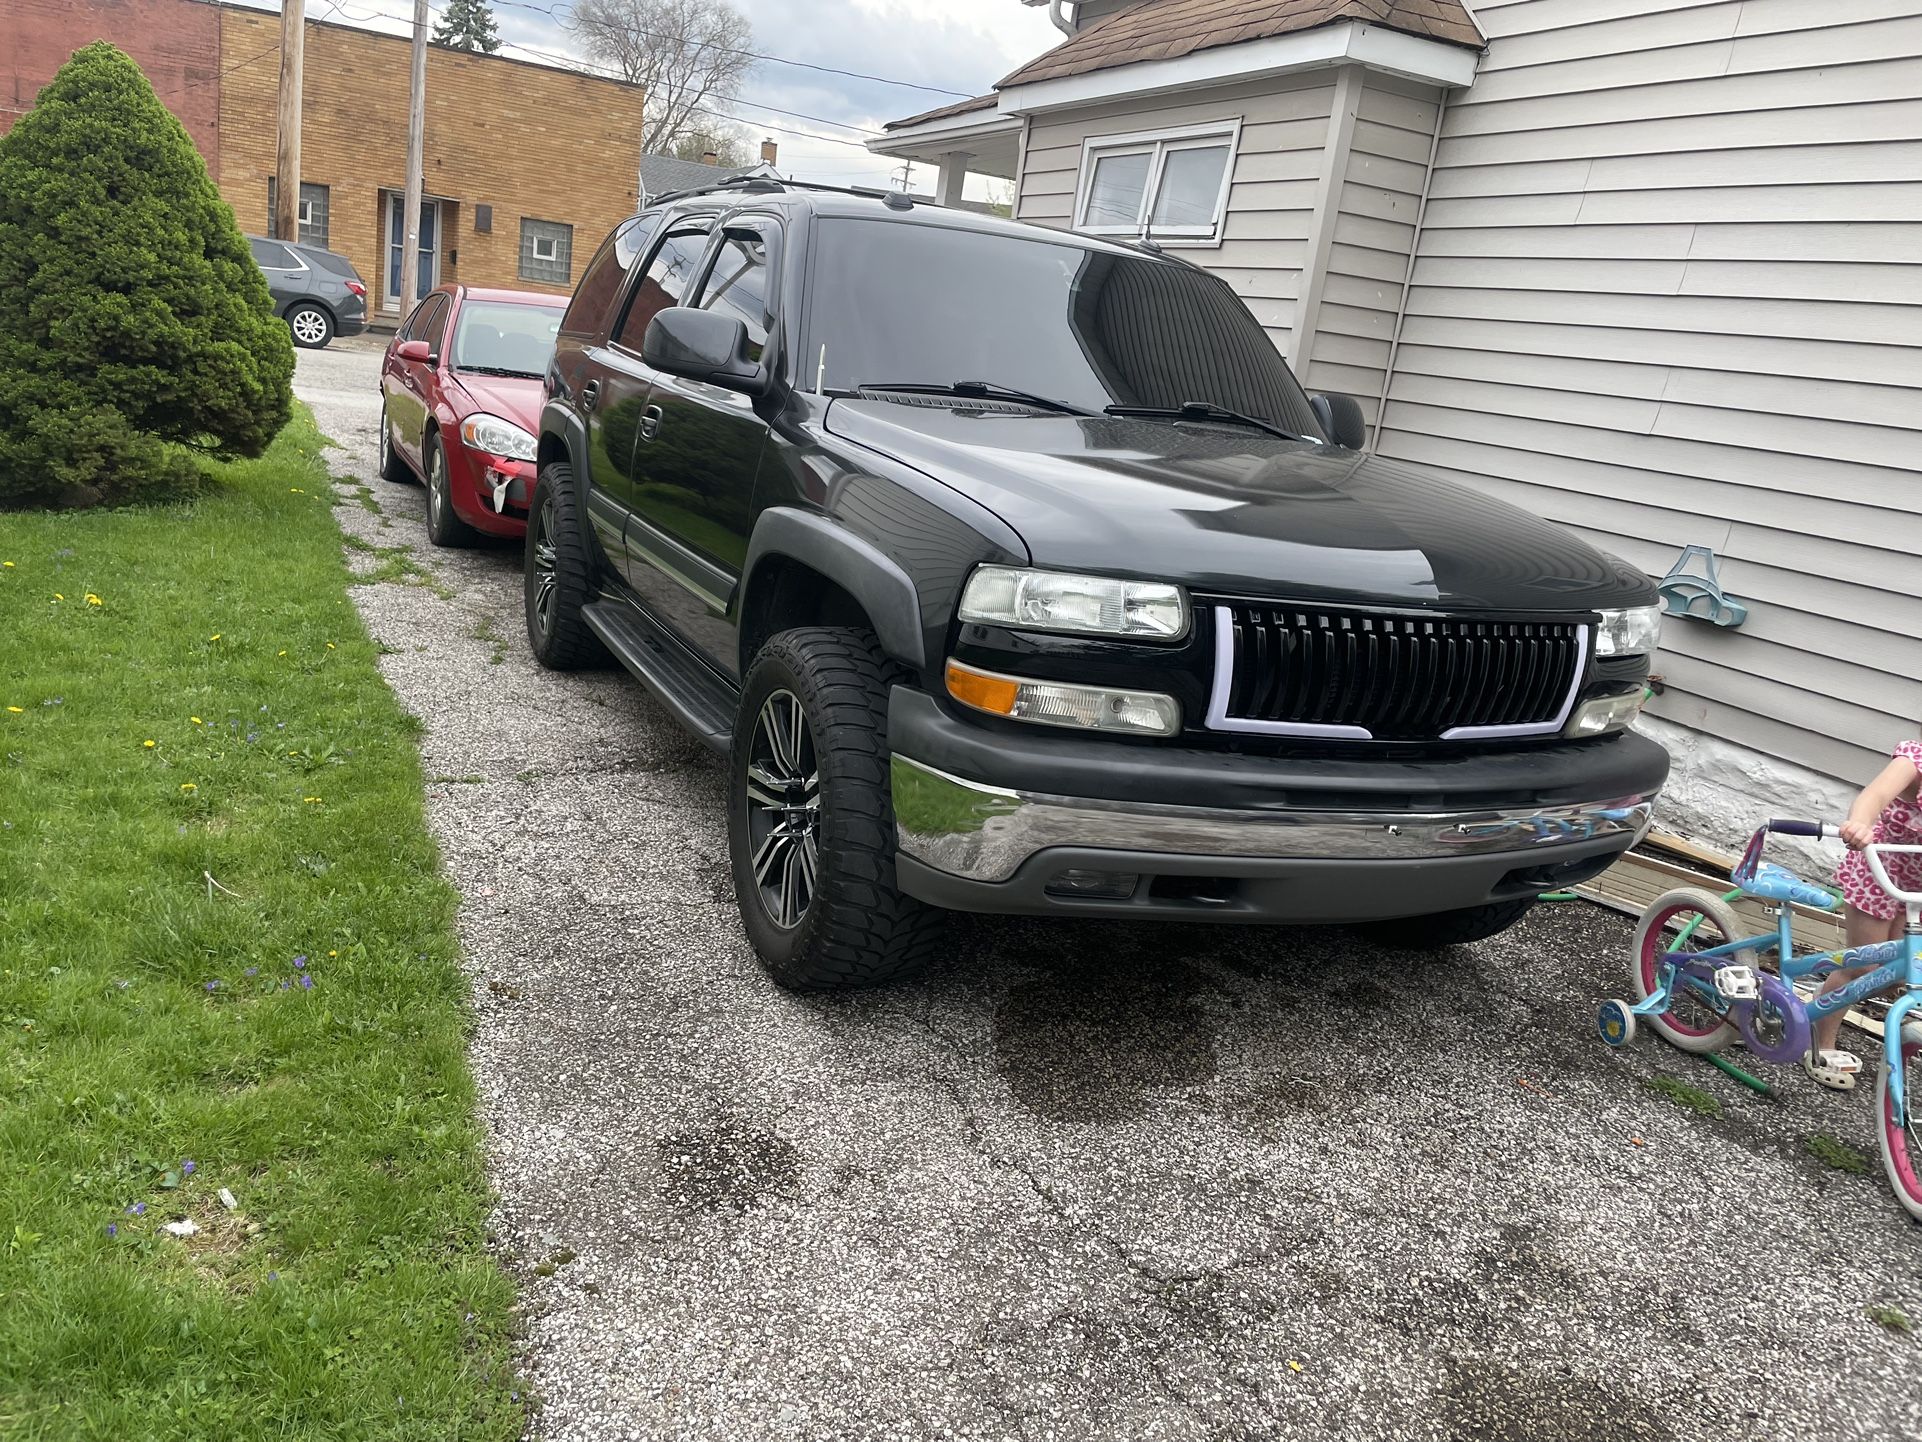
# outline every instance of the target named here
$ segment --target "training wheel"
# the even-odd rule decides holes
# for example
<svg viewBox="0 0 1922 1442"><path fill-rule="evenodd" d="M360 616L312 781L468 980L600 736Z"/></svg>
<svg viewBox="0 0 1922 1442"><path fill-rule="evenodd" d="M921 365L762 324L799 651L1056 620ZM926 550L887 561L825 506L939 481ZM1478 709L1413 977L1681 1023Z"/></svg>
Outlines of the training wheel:
<svg viewBox="0 0 1922 1442"><path fill-rule="evenodd" d="M1629 1004L1617 999L1610 999L1602 1003L1598 1011L1597 1028L1602 1040L1612 1047L1620 1048L1629 1045L1635 1038L1637 1029L1636 1018Z"/></svg>

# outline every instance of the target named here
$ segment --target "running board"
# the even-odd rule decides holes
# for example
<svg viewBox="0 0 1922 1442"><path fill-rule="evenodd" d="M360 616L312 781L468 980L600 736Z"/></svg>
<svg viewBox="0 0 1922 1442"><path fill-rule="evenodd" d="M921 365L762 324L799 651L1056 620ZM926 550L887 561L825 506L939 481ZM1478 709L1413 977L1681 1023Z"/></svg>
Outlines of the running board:
<svg viewBox="0 0 1922 1442"><path fill-rule="evenodd" d="M582 614L588 625L628 671L632 672L687 729L713 750L725 755L730 748L735 699L726 685L684 643L650 621L643 613L623 600L605 598L585 605Z"/></svg>

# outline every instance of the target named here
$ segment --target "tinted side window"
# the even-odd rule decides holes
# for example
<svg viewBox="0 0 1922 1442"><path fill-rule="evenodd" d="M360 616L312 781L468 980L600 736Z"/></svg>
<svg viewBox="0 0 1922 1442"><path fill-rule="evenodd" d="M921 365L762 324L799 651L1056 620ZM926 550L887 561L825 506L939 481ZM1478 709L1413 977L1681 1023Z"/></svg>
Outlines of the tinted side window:
<svg viewBox="0 0 1922 1442"><path fill-rule="evenodd" d="M449 303L444 295L432 297L433 309L421 316L414 332L414 338L426 340L432 353L438 356L442 349L449 309Z"/></svg>
<svg viewBox="0 0 1922 1442"><path fill-rule="evenodd" d="M773 325L769 296L774 251L779 233L772 225L765 227L729 227L698 302L702 308L741 319L748 328L750 357L759 361Z"/></svg>
<svg viewBox="0 0 1922 1442"><path fill-rule="evenodd" d="M255 261L264 268L293 269L299 264L286 247L272 241L255 239L248 242Z"/></svg>
<svg viewBox="0 0 1922 1442"><path fill-rule="evenodd" d="M634 217L623 223L602 247L584 273L561 324L562 333L590 336L598 333L617 304L635 263L644 252L660 222L658 217Z"/></svg>
<svg viewBox="0 0 1922 1442"><path fill-rule="evenodd" d="M680 304L692 285L708 242L706 228L676 230L664 240L636 291L615 340L633 350L639 351L648 324L661 310Z"/></svg>

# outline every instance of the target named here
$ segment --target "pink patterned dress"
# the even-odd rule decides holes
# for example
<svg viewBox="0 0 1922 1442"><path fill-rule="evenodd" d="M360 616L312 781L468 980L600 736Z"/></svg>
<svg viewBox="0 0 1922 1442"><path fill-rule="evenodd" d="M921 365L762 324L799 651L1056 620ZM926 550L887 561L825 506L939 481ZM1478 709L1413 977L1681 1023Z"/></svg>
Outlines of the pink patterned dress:
<svg viewBox="0 0 1922 1442"><path fill-rule="evenodd" d="M1837 868L1837 882L1849 904L1864 913L1885 920L1894 920L1903 915L1903 906L1879 887L1863 853L1850 851ZM1875 843L1922 846L1922 795L1899 796L1881 815L1874 828ZM1922 855L1886 856L1884 864L1896 886L1911 892L1922 891ZM1922 740L1900 743L1893 755L1909 761L1922 772Z"/></svg>

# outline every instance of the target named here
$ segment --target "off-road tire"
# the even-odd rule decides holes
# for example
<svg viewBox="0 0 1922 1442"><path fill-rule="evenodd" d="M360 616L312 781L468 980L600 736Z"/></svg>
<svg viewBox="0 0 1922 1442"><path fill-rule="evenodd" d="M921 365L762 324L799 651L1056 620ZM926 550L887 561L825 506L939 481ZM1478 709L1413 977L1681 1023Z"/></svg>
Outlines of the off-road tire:
<svg viewBox="0 0 1922 1442"><path fill-rule="evenodd" d="M1537 903L1533 896L1435 914L1367 923L1355 929L1379 945L1399 950L1431 951L1485 940L1507 930L1519 922Z"/></svg>
<svg viewBox="0 0 1922 1442"><path fill-rule="evenodd" d="M542 468L530 503L524 564L524 611L530 647L538 663L551 670L570 671L604 666L610 658L603 644L587 624L582 611L597 595L595 565L568 463L551 462ZM551 546L552 577L551 610L544 617L538 610L543 545Z"/></svg>
<svg viewBox="0 0 1922 1442"><path fill-rule="evenodd" d="M430 432L422 443L423 466L428 504L427 520L430 543L441 548L463 548L471 545L479 538L476 530L460 517L454 508L445 450L438 434Z"/></svg>
<svg viewBox="0 0 1922 1442"><path fill-rule="evenodd" d="M773 636L754 659L745 677L731 753L728 821L732 872L742 921L761 963L779 985L794 991L826 991L876 986L907 978L924 968L936 951L945 914L901 893L895 875L896 833L891 795L887 723L889 686L906 673L887 659L872 633L859 629L822 627L791 630ZM749 838L747 767L754 728L768 698L783 690L800 700L820 776L820 811L815 836L818 860L810 903L796 926L783 929L766 908L755 874Z"/></svg>
<svg viewBox="0 0 1922 1442"><path fill-rule="evenodd" d="M381 404L379 428L377 435L377 471L382 480L397 484L414 482L416 478L412 468L392 445L390 420L384 398Z"/></svg>

